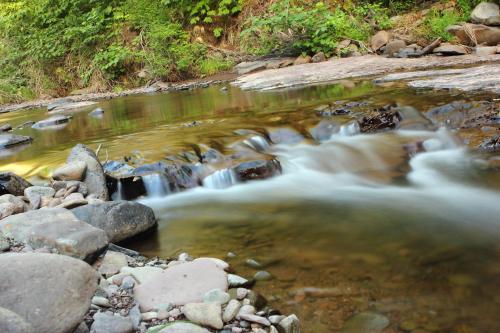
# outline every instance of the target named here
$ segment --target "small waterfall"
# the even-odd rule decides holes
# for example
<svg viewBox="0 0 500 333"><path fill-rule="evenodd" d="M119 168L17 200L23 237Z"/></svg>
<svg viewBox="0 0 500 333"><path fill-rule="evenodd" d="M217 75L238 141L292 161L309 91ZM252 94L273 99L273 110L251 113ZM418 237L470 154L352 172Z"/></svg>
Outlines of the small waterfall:
<svg viewBox="0 0 500 333"><path fill-rule="evenodd" d="M159 197L169 195L170 191L169 185L167 179L163 175L159 173L152 174L141 176L148 197Z"/></svg>
<svg viewBox="0 0 500 333"><path fill-rule="evenodd" d="M123 187L121 179L118 179L117 182L117 187L116 191L112 194L112 200L116 201L123 200L125 199Z"/></svg>
<svg viewBox="0 0 500 333"><path fill-rule="evenodd" d="M263 137L258 135L255 135L243 141L243 143L255 150L259 152L261 152L269 150L270 146L269 142Z"/></svg>
<svg viewBox="0 0 500 333"><path fill-rule="evenodd" d="M223 169L216 171L212 174L204 178L202 182L204 187L212 189L224 189L236 184L238 180L235 173L233 169Z"/></svg>
<svg viewBox="0 0 500 333"><path fill-rule="evenodd" d="M351 122L341 126L339 133L340 136L352 136L360 133L360 128L358 123L356 122Z"/></svg>

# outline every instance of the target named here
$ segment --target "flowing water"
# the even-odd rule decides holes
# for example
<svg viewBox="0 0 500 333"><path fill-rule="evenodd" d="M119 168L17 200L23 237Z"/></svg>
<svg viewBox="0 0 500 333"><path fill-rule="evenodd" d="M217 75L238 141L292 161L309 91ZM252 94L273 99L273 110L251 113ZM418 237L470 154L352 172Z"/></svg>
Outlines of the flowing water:
<svg viewBox="0 0 500 333"><path fill-rule="evenodd" d="M184 250L195 256L214 256L223 258L230 251L237 257L227 259L240 275L251 276L258 270L245 265L245 259L253 258L274 276L270 281L258 281L256 289L269 298L271 306L288 313L296 313L302 321L304 332L339 332L354 314L366 311L382 314L391 321L385 332L479 332L500 333L500 171L484 167L483 156L471 153L451 130L433 128L417 111L410 118L411 125L399 130L373 134L360 134L352 120L361 115L357 113L329 118L330 133L317 142L311 139L293 140L271 145L259 136L247 138L244 145L275 156L282 165L282 175L261 181L239 183L231 169L222 169L205 178L202 187L172 194L162 179L146 178L145 185L150 195L140 201L154 208L160 220L158 231L124 244L151 256L173 256ZM341 84L262 93L241 91L234 88L221 92L218 87L192 91L123 98L99 103L105 111L103 119L90 118L86 112L76 113L67 127L43 131L26 128L17 132L35 137L32 146L2 159L1 170L9 169L24 175L42 177L65 160L68 150L79 141L96 148L101 143L100 159L118 159L129 155L144 163L155 162L173 154L192 150L193 146L214 148L223 153L232 152L232 144L241 139L237 130L272 131L286 126L305 134L322 119L313 110L319 105L340 100L366 101L375 106L395 102L422 111L464 97L448 93L414 91L397 86L377 87L368 82L345 83ZM2 115L0 120L18 124L47 117L43 109ZM421 141L426 151L410 155L404 147Z"/></svg>

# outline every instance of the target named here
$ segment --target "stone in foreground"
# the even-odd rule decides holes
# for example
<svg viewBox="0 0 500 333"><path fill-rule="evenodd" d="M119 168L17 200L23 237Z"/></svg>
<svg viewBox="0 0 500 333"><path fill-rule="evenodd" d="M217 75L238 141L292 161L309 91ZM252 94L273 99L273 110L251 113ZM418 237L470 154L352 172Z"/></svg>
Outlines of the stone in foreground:
<svg viewBox="0 0 500 333"><path fill-rule="evenodd" d="M150 279L141 284L136 285L134 289L134 294L143 312L156 309L158 305L171 303L178 306L190 303L201 303L205 294L209 291L215 289L226 291L228 283L226 273L221 269L212 261L208 260L198 260L194 262L179 264L166 269L162 273L156 274Z"/></svg>
<svg viewBox="0 0 500 333"><path fill-rule="evenodd" d="M59 253L81 259L87 259L91 258L107 246L108 242L105 232L79 220L69 210L58 208L36 210L8 217L0 222L0 230L5 236L10 237L19 242L26 243L35 249L45 247L49 249L58 251Z"/></svg>
<svg viewBox="0 0 500 333"><path fill-rule="evenodd" d="M221 318L222 312L220 304L210 303L188 303L183 308L183 312L187 319L195 323L211 327L217 329L222 329L224 325Z"/></svg>
<svg viewBox="0 0 500 333"><path fill-rule="evenodd" d="M115 201L111 202L106 202L98 204L92 204L79 207L71 211L81 220L88 223L93 226L104 230L108 236L110 242L119 242L137 235L150 229L156 226L156 220L152 209L139 203L124 201Z"/></svg>
<svg viewBox="0 0 500 333"><path fill-rule="evenodd" d="M133 324L130 318L120 316L119 314L106 313L98 312L93 317L94 321L91 328L90 333L130 333L134 332Z"/></svg>
<svg viewBox="0 0 500 333"><path fill-rule="evenodd" d="M71 164L79 162L83 162L86 164L87 168L84 174L83 181L87 186L90 194L94 194L96 199L108 200L109 198L104 171L94 152L86 146L82 144L77 144L72 150L67 160L67 164Z"/></svg>
<svg viewBox="0 0 500 333"><path fill-rule="evenodd" d="M33 327L35 333L63 333L72 332L82 321L90 306L90 300L97 287L97 274L90 266L82 261L65 256L53 254L31 253L27 254L1 254L0 259L0 271L2 275L0 294L0 306L17 314Z"/></svg>
<svg viewBox="0 0 500 333"><path fill-rule="evenodd" d="M160 331L158 332L161 333L211 333L208 330L197 325L191 323L183 322L177 322L170 325L168 325Z"/></svg>

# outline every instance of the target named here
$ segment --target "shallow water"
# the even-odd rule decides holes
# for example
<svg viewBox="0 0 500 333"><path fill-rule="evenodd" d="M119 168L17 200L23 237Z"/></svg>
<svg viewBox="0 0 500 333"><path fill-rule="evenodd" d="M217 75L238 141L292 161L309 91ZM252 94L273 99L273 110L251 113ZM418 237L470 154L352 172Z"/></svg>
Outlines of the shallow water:
<svg viewBox="0 0 500 333"><path fill-rule="evenodd" d="M302 320L304 332L326 333L340 331L351 315L364 311L378 312L390 319L390 325L383 332L499 332L500 294L500 172L484 170L478 156L469 152L452 131L425 126L426 130L405 129L375 134L347 135L349 131L340 131L319 144L310 140L272 145L267 152L277 157L283 168L283 175L266 180L231 186L230 174L204 182L205 187L178 193L163 193L155 188L156 197L140 200L153 208L160 219L158 231L127 244L147 255L170 256L186 251L195 256L214 256L223 258L230 250L236 257L228 260L242 276L251 276L257 271L243 264L247 258L256 258L275 278L257 283L256 288L269 298L270 304L286 313L295 312ZM201 144L226 152L228 146L241 138L234 131L240 129L267 130L287 126L305 134L322 119L314 111L315 106L339 100L369 101L373 106L396 102L422 111L464 97L446 92L439 93L408 90L397 86L375 87L369 82L343 82L343 84L262 93L246 92L232 88L225 92L216 87L199 90L110 100L99 104L105 111L103 119L90 118L85 111L76 114L65 128L52 131L21 130L16 132L34 136L33 145L12 156L2 159L2 170L9 169L28 176L49 174L50 170L64 161L70 148L79 141L95 147L102 143L100 158L116 159L136 153L144 162L153 162ZM43 109L0 116L14 125L47 117ZM403 146L422 141L429 151L410 157ZM328 118L342 126L361 115L362 111L353 115ZM424 118L415 117L418 124L427 124Z"/></svg>

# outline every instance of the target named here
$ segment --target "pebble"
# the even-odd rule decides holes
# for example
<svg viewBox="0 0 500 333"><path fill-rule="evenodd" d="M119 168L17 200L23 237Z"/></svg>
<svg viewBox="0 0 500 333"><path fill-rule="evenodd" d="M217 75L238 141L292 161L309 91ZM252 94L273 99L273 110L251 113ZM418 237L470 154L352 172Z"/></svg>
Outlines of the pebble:
<svg viewBox="0 0 500 333"><path fill-rule="evenodd" d="M300 322L296 315L295 316L294 314L287 317L280 322L279 325L283 332L284 333L300 333ZM368 332L372 333L371 331L367 331L361 330L355 332L359 333L364 332Z"/></svg>
<svg viewBox="0 0 500 333"><path fill-rule="evenodd" d="M258 269L263 267L262 266L260 263L253 259L248 259L244 262L250 267Z"/></svg>
<svg viewBox="0 0 500 333"><path fill-rule="evenodd" d="M229 322L233 320L239 312L241 305L237 300L230 300L224 311L222 318L224 322Z"/></svg>
<svg viewBox="0 0 500 333"><path fill-rule="evenodd" d="M228 279L229 287L242 287L248 284L249 282L248 280L240 276L233 274L228 274Z"/></svg>
<svg viewBox="0 0 500 333"><path fill-rule="evenodd" d="M272 275L269 272L265 271L257 271L259 272L255 273L254 278L257 281L266 281L272 279Z"/></svg>
<svg viewBox="0 0 500 333"><path fill-rule="evenodd" d="M91 328L91 333L132 333L134 330L134 328L130 319L131 318L126 318L119 315L114 315L111 313L107 313L97 312L94 316L94 321Z"/></svg>
<svg viewBox="0 0 500 333"><path fill-rule="evenodd" d="M109 307L111 306L109 301L107 298L100 296L94 296L92 299L91 303L100 307Z"/></svg>
<svg viewBox="0 0 500 333"><path fill-rule="evenodd" d="M238 313L237 318L238 318L243 314L252 314L252 315L256 313L256 310L254 306L250 305L243 305L240 309Z"/></svg>
<svg viewBox="0 0 500 333"><path fill-rule="evenodd" d="M140 310L138 305L136 305L132 307L129 312L129 316L131 320L133 327L133 328L137 330L139 328L141 321L142 318Z"/></svg>
<svg viewBox="0 0 500 333"><path fill-rule="evenodd" d="M271 324L268 319L267 319L263 317L252 314L246 314L242 313L244 314L238 314L239 318L244 320L247 321L260 324L264 326L270 326Z"/></svg>
<svg viewBox="0 0 500 333"><path fill-rule="evenodd" d="M203 298L203 302L206 303L225 304L230 300L230 295L227 293L219 289L214 289L209 291L205 294Z"/></svg>
<svg viewBox="0 0 500 333"><path fill-rule="evenodd" d="M244 288L237 288L236 295L237 299L241 300L245 298L248 294L248 289Z"/></svg>
<svg viewBox="0 0 500 333"><path fill-rule="evenodd" d="M175 318L179 317L182 313L179 308L175 308L170 311L169 312L169 316Z"/></svg>
<svg viewBox="0 0 500 333"><path fill-rule="evenodd" d="M131 275L130 273L118 273L120 274L113 275L108 281L118 286L121 286L122 282L123 284L123 279L128 276L132 276Z"/></svg>
<svg viewBox="0 0 500 333"><path fill-rule="evenodd" d="M149 312L141 313L141 317L143 321L151 321L157 319L158 319L158 313L156 312L151 311Z"/></svg>
<svg viewBox="0 0 500 333"><path fill-rule="evenodd" d="M189 261L193 261L193 259L188 253L182 252L184 253L179 254L178 259L180 261L185 261L183 262Z"/></svg>
<svg viewBox="0 0 500 333"><path fill-rule="evenodd" d="M232 327L231 330L232 333L239 333L243 332L243 329L239 327Z"/></svg>
<svg viewBox="0 0 500 333"><path fill-rule="evenodd" d="M222 329L224 325L221 316L222 311L220 304L210 303L189 303L184 306L182 311L188 320L192 322L217 329Z"/></svg>
<svg viewBox="0 0 500 333"><path fill-rule="evenodd" d="M228 252L226 256L228 257L226 258L235 258L237 255L236 254L232 252Z"/></svg>
<svg viewBox="0 0 500 333"><path fill-rule="evenodd" d="M269 316L268 319L269 320L271 324L277 324L281 322L282 320L286 318L286 316L280 315L271 315L273 316Z"/></svg>
<svg viewBox="0 0 500 333"><path fill-rule="evenodd" d="M135 281L136 282L134 278L130 276L126 276L125 278L124 276L121 286L122 289L128 290L132 289L135 285Z"/></svg>

